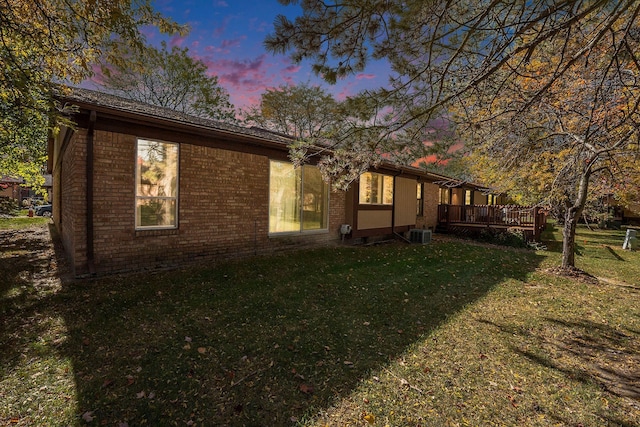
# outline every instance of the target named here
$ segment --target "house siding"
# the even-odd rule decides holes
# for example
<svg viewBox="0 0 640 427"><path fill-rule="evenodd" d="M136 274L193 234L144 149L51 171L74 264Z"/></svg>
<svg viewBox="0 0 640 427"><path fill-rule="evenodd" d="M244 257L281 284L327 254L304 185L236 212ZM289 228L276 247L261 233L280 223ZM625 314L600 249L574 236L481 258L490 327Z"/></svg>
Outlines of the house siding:
<svg viewBox="0 0 640 427"><path fill-rule="evenodd" d="M93 202L94 266L97 274L172 266L195 261L206 261L265 253L291 248L339 243L339 227L344 221L344 192L331 192L329 204L329 226L327 232L280 236L268 236L268 208L269 158L264 155L253 154L184 143L174 139L166 142L180 142L179 158L178 228L168 230L135 230L135 185L136 135L96 129L94 136L94 188ZM88 273L86 250L86 152L87 132L81 129L72 137L59 169L61 209L59 223L63 243L72 262L76 276Z"/></svg>
<svg viewBox="0 0 640 427"><path fill-rule="evenodd" d="M407 178L397 177L395 182L394 199L394 226L413 226L416 224L417 208L417 182L415 178L411 179Z"/></svg>

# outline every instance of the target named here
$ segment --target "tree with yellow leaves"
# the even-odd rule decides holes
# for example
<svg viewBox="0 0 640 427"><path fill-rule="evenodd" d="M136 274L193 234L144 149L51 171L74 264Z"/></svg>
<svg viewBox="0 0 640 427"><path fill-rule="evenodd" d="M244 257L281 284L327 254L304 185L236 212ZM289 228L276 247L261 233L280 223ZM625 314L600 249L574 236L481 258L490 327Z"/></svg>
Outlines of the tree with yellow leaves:
<svg viewBox="0 0 640 427"><path fill-rule="evenodd" d="M125 60L121 54L122 48L140 48L145 44L145 38L139 30L142 25L152 25L167 33L185 31L181 27L154 11L150 0L102 1L91 0L77 1L55 0L1 0L0 5L0 123L0 174L22 174L29 178L41 168L46 138L46 128L42 130L42 124L53 127L63 106L55 105L54 99L60 83L79 83L93 74L93 66L103 61L118 64Z"/></svg>
<svg viewBox="0 0 640 427"><path fill-rule="evenodd" d="M627 167L633 167L640 127L638 123L640 44L640 3L636 0L604 1L550 0L546 1L390 0L359 1L355 0L279 0L284 4L299 4L303 12L293 20L281 15L276 19L274 32L265 39L266 47L276 53L290 52L294 61L309 60L317 73L330 82L364 71L375 60L387 60L392 70L387 86L360 93L352 104L360 109L360 116L373 118L362 122L352 133L372 131L370 143L342 147L357 159L373 159L381 152L405 153L417 157L425 150L425 142L445 126L436 126L437 120L448 120L472 139L463 142L473 147L486 170L501 166L505 172L492 176L512 183L512 188L530 186L538 188L539 194L550 193L549 199L562 200L566 213L563 265L568 268L574 265L573 251L575 220L582 210L593 176L620 176Z"/></svg>
<svg viewBox="0 0 640 427"><path fill-rule="evenodd" d="M562 268L575 268L574 249L576 226L588 200L606 197L614 186L619 194L632 190L630 176L637 176L639 170L638 131L640 124L640 65L632 55L620 54L625 50L637 51L640 47L640 41L626 36L630 31L639 31L639 26L616 27L604 36L614 48L591 47L589 55L563 65L562 56L578 57L577 53L589 42L582 37L589 32L577 28L569 37L553 37L536 47L538 54L505 78L489 79L476 89L474 103L465 98L463 114L459 117L458 132L467 137L466 145L478 176L486 183L511 194L518 194L531 204L552 206L562 214L564 231ZM485 86L500 83L500 91L491 93ZM555 79L559 66L563 68L563 79Z"/></svg>

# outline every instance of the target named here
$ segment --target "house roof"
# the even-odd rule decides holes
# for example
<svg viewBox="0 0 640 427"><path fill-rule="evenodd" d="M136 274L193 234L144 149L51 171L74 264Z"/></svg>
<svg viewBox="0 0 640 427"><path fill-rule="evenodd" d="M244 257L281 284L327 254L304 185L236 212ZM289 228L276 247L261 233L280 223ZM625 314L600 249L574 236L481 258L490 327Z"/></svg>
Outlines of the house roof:
<svg viewBox="0 0 640 427"><path fill-rule="evenodd" d="M0 182L5 183L13 183L20 184L24 183L24 179L22 178L18 178L6 175L2 175L4 176L0 176Z"/></svg>
<svg viewBox="0 0 640 427"><path fill-rule="evenodd" d="M83 88L69 87L67 91L63 91L59 98L63 101L82 107L100 107L135 114L139 116L165 120L226 133L230 133L263 139L288 145L293 142L295 138L254 127L245 127L183 113L169 108L157 106L101 92Z"/></svg>
<svg viewBox="0 0 640 427"><path fill-rule="evenodd" d="M152 121L160 121L184 127L194 128L218 134L225 134L230 137L267 145L286 151L289 145L295 142L294 138L281 133L255 127L246 127L182 113L169 108L161 107L89 89L74 87L67 87L61 91L58 99L64 103L75 105L81 109L103 112L112 112L138 119L144 119ZM453 178L424 170L413 166L398 165L384 160L378 169L382 169L415 175L432 182L449 182L458 181ZM325 149L317 148L324 151Z"/></svg>

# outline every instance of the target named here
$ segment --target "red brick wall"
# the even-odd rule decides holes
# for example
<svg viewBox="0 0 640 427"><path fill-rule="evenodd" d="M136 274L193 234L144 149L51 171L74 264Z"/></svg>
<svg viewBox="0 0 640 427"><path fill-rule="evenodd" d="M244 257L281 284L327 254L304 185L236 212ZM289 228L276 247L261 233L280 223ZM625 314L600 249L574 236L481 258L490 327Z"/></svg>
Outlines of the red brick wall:
<svg viewBox="0 0 640 427"><path fill-rule="evenodd" d="M423 216L417 218L416 228L433 229L437 226L437 220L439 196L439 189L438 185L428 183L424 183L423 188Z"/></svg>
<svg viewBox="0 0 640 427"><path fill-rule="evenodd" d="M321 233L268 237L268 206L269 160L266 156L223 150L188 144L180 144L179 201L178 230L135 230L135 136L96 130L94 140L94 247L96 273L103 273L170 266L190 261L209 260L266 253L293 247L325 245L339 241L339 227L344 221L344 192L332 192L330 196L329 231ZM86 132L80 131L73 137L62 166L61 193L62 215L61 230L63 241L78 275L87 273L85 249L86 233L84 198Z"/></svg>
<svg viewBox="0 0 640 427"><path fill-rule="evenodd" d="M86 184L85 180L86 160L86 143L87 131L79 128L69 142L60 163L54 169L54 192L55 198L53 202L54 217L62 242L75 274L86 274L86 240L84 232L86 228ZM61 149L59 140L57 150Z"/></svg>

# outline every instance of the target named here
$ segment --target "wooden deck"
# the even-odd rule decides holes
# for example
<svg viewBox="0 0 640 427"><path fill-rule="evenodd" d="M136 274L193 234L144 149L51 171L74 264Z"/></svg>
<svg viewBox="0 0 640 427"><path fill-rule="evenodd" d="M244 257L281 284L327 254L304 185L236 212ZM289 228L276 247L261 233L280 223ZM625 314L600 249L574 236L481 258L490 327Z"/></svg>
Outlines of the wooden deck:
<svg viewBox="0 0 640 427"><path fill-rule="evenodd" d="M447 229L460 228L476 229L480 228L515 229L522 230L536 241L540 241L540 235L546 224L546 216L541 208L529 206L503 205L471 205L467 206L442 204L438 208L438 223L440 227L446 227Z"/></svg>

